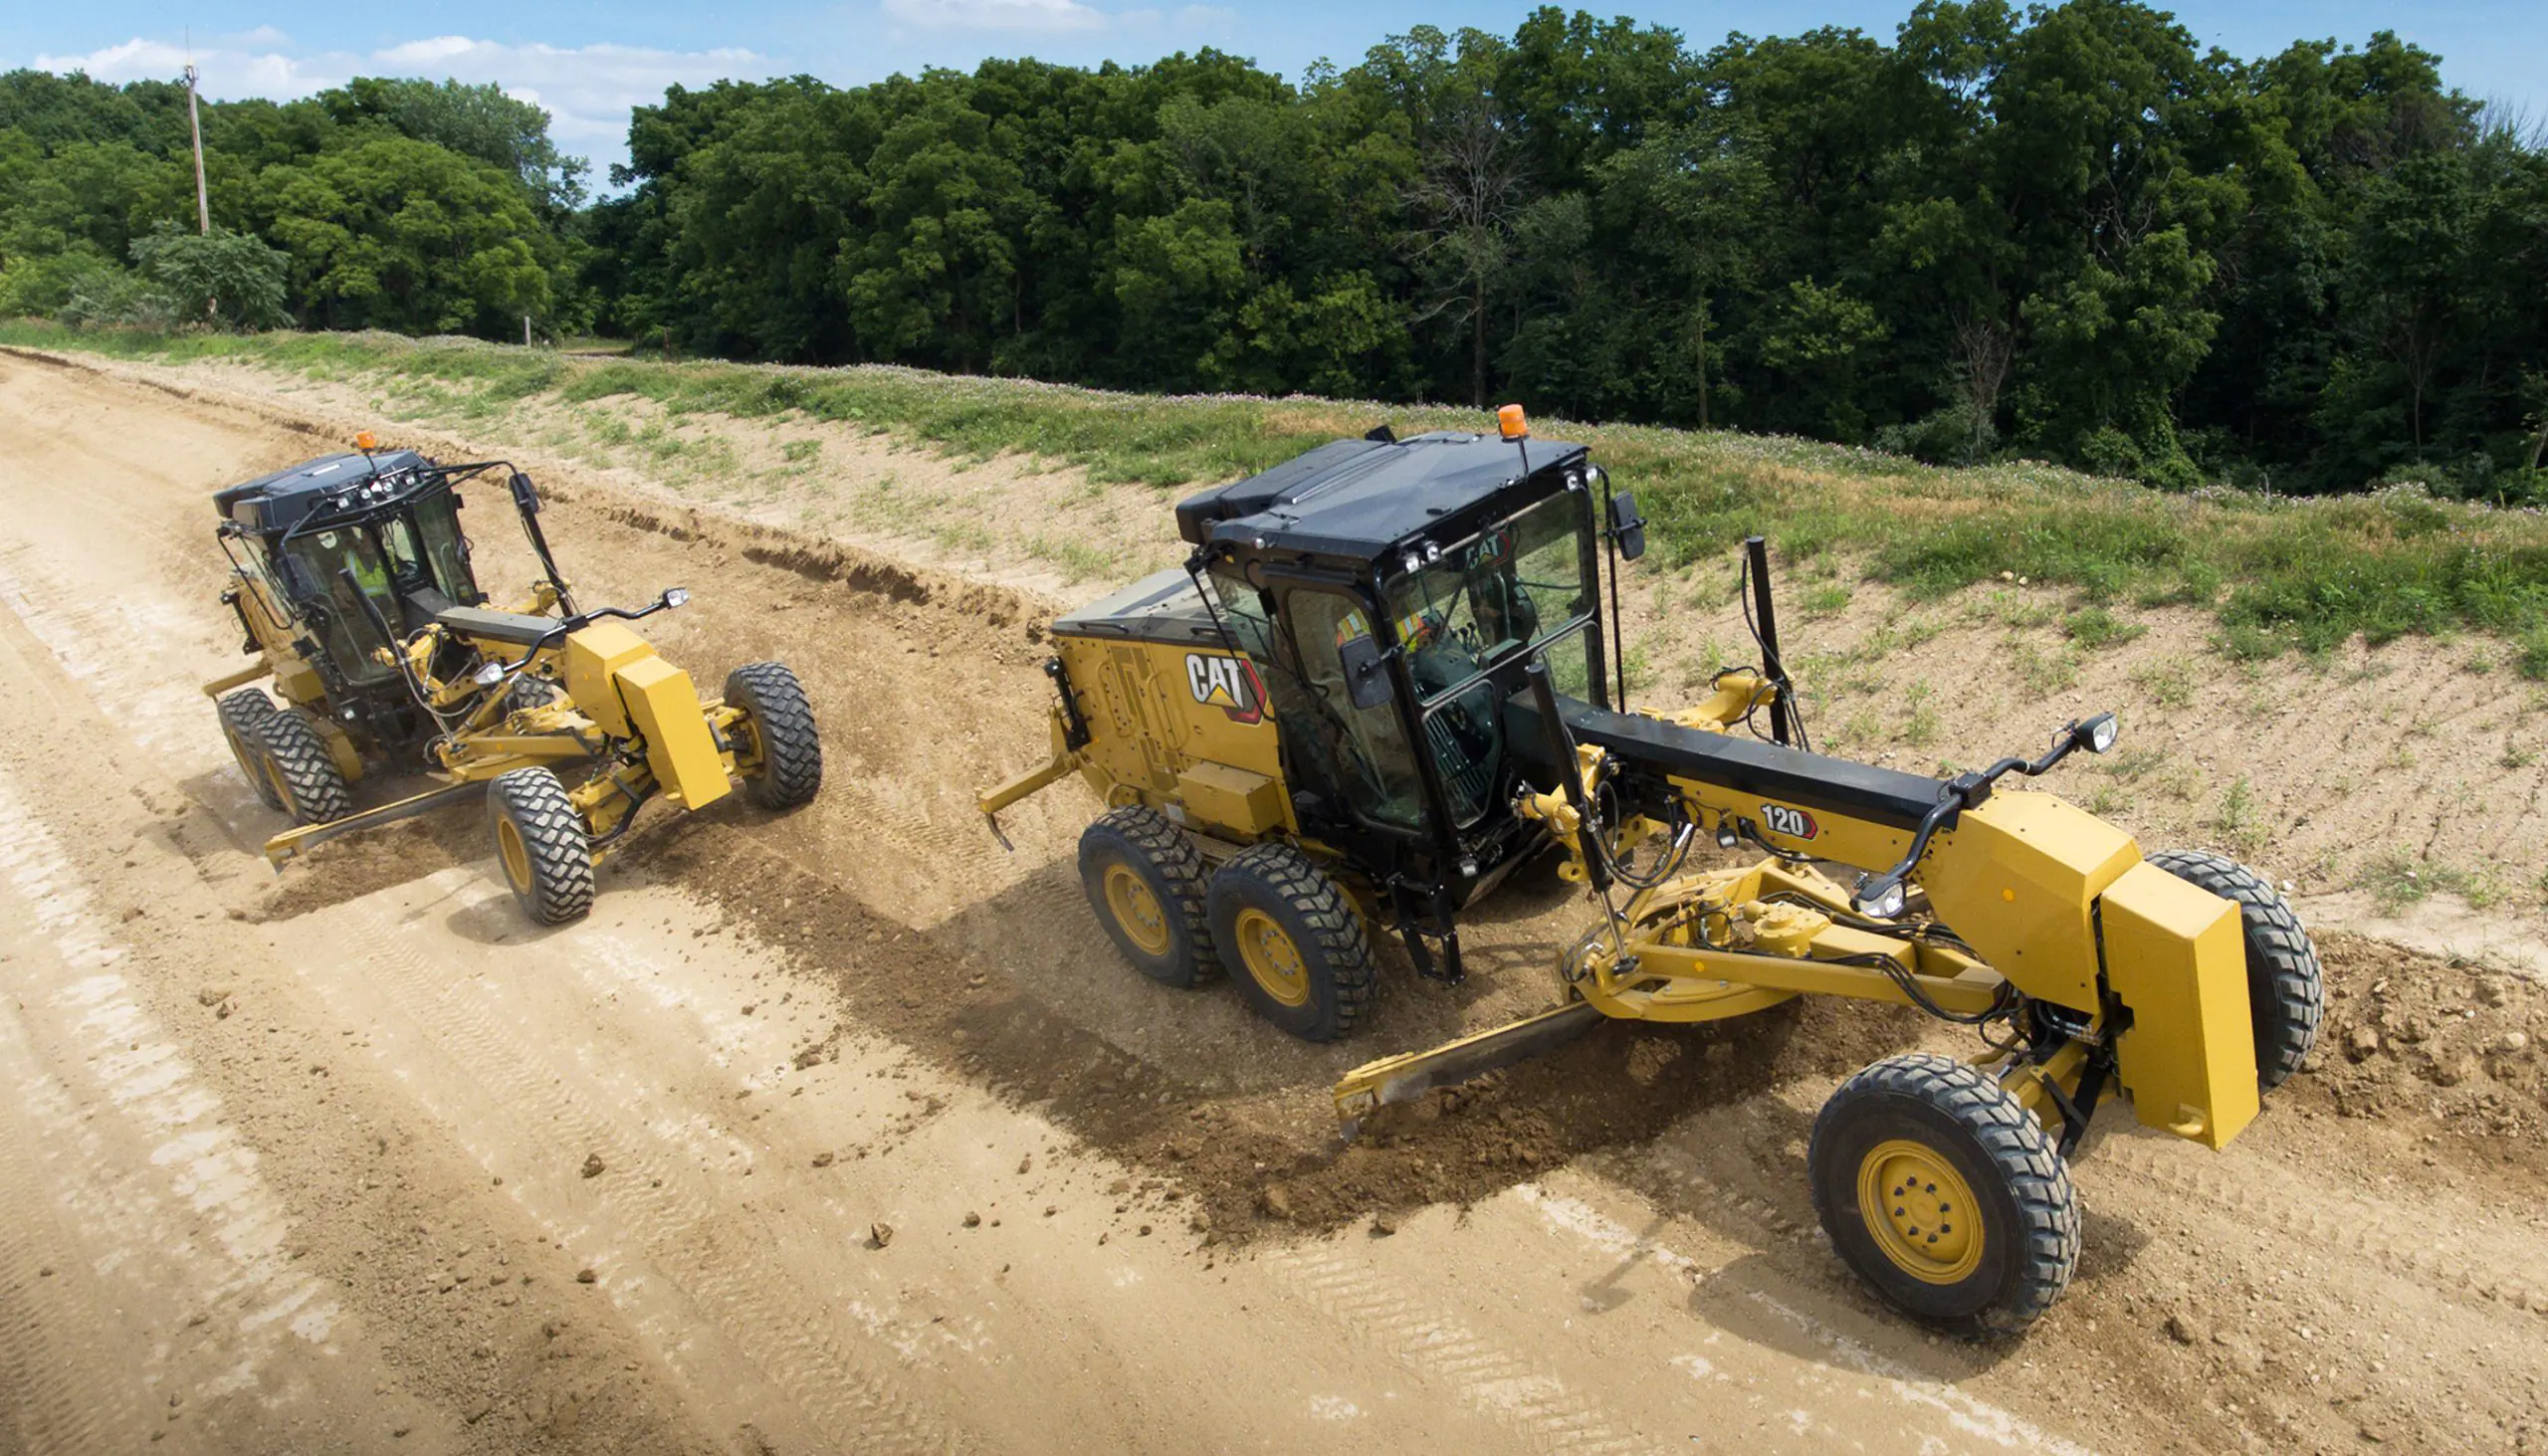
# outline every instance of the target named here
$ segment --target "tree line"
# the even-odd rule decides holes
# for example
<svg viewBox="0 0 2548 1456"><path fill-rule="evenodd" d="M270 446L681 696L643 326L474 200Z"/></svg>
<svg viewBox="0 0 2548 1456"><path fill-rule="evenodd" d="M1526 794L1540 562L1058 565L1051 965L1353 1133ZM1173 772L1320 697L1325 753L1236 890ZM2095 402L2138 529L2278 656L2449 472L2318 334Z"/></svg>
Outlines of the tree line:
<svg viewBox="0 0 2548 1456"><path fill-rule="evenodd" d="M0 316L59 315L75 322L167 325L206 320L236 326L376 327L416 333L466 332L519 339L527 313L548 326L589 322L580 235L586 163L559 154L547 134L547 114L489 86L366 78L303 101L205 103L201 107L211 236L199 237L187 95L182 83L141 82L123 87L24 70L0 76Z"/></svg>
<svg viewBox="0 0 2548 1456"><path fill-rule="evenodd" d="M795 362L887 361L1124 387L1526 404L1581 418L1801 433L1958 463L2024 454L2179 488L2210 481L2328 493L2409 477L2503 502L2548 498L2548 155L2539 136L2444 85L2438 58L2383 32L2356 47L2312 40L2252 62L2202 48L2168 14L2122 0L2032 6L1921 3L1887 41L1842 28L1695 47L1671 29L1543 8L1508 35L1420 28L1291 82L1211 50L1135 68L1004 61L839 89L806 77L679 90L635 111L612 197L581 206L578 176L498 94L383 81L283 107L231 103L204 126L217 158L214 207L288 255L291 313L306 324L514 331L522 311L689 352ZM481 271L420 238L404 284L368 268L400 250L377 220L448 199L446 227L501 210ZM84 145L167 159L164 133L68 143L27 130L0 86L0 198ZM141 187L115 220L89 220L95 257L125 254L161 196ZM153 116L166 110L148 88L99 89ZM0 249L17 237L16 208L0 201ZM457 115L509 115L509 124L471 129Z"/></svg>

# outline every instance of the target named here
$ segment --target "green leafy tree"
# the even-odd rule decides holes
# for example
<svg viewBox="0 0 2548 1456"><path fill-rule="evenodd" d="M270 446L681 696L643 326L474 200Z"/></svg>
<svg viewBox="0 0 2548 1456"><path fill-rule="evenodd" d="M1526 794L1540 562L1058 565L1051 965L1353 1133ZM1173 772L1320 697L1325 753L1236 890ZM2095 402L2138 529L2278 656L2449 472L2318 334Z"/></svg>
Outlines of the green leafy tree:
<svg viewBox="0 0 2548 1456"><path fill-rule="evenodd" d="M287 322L285 257L254 236L225 230L197 235L164 220L132 245L131 252L139 276L171 302L174 317L220 327L253 329L277 327Z"/></svg>
<svg viewBox="0 0 2548 1456"><path fill-rule="evenodd" d="M512 174L431 143L386 135L318 156L305 165L271 168L261 176L271 233L287 250L312 320L332 327L380 327L420 333L474 331L501 337L548 310L556 248L527 193Z"/></svg>
<svg viewBox="0 0 2548 1456"><path fill-rule="evenodd" d="M353 126L376 120L411 138L435 143L518 175L551 216L570 212L584 201L589 163L560 153L548 133L550 116L544 109L507 95L497 83L469 85L452 80L435 83L420 79L357 78L342 88L320 94L317 104L339 122Z"/></svg>

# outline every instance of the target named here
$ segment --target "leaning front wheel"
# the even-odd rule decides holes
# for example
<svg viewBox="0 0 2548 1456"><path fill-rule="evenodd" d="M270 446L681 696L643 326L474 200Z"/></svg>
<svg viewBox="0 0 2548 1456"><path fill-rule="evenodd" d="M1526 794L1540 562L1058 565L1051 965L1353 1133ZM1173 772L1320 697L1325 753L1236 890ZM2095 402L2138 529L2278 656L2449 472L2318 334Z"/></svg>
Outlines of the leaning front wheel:
<svg viewBox="0 0 2548 1456"><path fill-rule="evenodd" d="M2195 886L2237 905L2240 915L2259 1092L2271 1092L2301 1067L2314 1045L2323 1015L2322 973L2314 945L2286 901L2263 876L2223 856L2203 851L2161 851L2147 856L2150 863Z"/></svg>
<svg viewBox="0 0 2548 1456"><path fill-rule="evenodd" d="M1931 1054L1906 1054L1875 1062L1838 1088L1816 1119L1808 1151L1808 1171L1816 1213L1841 1258L1889 1301L1916 1318L1970 1339L2020 1332L2050 1307L2070 1278L2080 1246L2075 1195L2064 1164L2033 1117L1996 1081L1964 1063Z"/></svg>
<svg viewBox="0 0 2548 1456"><path fill-rule="evenodd" d="M793 672L779 662L757 662L737 667L726 682L725 700L744 711L743 724L755 741L757 765L745 772L744 789L754 802L771 811L792 808L812 800L822 781L822 758L819 737L810 704Z"/></svg>
<svg viewBox="0 0 2548 1456"><path fill-rule="evenodd" d="M576 920L588 912L595 894L594 868L586 825L553 772L542 766L513 770L490 781L488 792L489 819L504 874L525 914L537 924L554 926Z"/></svg>

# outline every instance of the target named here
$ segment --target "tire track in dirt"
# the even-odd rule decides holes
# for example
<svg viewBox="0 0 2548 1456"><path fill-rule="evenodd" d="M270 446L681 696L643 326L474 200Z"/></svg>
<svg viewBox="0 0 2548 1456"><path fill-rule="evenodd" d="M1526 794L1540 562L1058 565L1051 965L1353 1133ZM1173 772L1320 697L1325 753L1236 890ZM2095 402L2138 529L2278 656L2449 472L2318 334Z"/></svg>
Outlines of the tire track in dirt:
<svg viewBox="0 0 2548 1456"><path fill-rule="evenodd" d="M116 1363L103 1347L92 1312L101 1302L80 1287L95 1285L91 1270L75 1267L74 1247L61 1237L33 1149L52 1141L23 1110L41 1106L59 1111L64 1100L43 1075L14 1011L0 1013L0 1204L16 1212L0 1221L0 1389L9 1397L0 1407L0 1451L33 1453L132 1450L140 1438L124 1402L100 1401L95 1394L109 1381Z"/></svg>
<svg viewBox="0 0 2548 1456"><path fill-rule="evenodd" d="M2082 1165L2093 1172L2111 1168L2176 1201L2319 1248L2356 1256L2396 1276L2480 1308L2494 1303L2548 1315L2548 1286L2537 1273L2542 1251L2536 1234L2496 1237L2440 1226L2423 1214L2383 1205L2341 1188L2315 1184L2305 1199L2287 1195L2285 1186L2219 1167L2208 1155L2182 1156L2184 1149L2142 1138L2108 1136Z"/></svg>
<svg viewBox="0 0 2548 1456"><path fill-rule="evenodd" d="M1899 1402L1944 1413L1952 1428L2004 1448L2050 1456L2088 1456L2087 1449L2053 1435L2007 1410L1903 1366L1799 1310L1755 1288L1742 1296L1817 1344L1833 1363L1874 1379ZM1582 1200L1526 1182L1515 1187L1514 1195L1540 1215L1549 1227L1575 1237L1625 1264L1649 1263L1683 1280L1704 1281L1711 1273L1705 1264L1623 1224Z"/></svg>
<svg viewBox="0 0 2548 1456"><path fill-rule="evenodd" d="M1282 1249L1268 1258L1286 1271L1312 1306L1420 1377L1444 1384L1466 1404L1522 1437L1533 1451L1591 1455L1647 1450L1647 1443L1625 1432L1594 1398L1571 1388L1553 1374L1490 1342L1389 1275L1369 1268L1328 1240Z"/></svg>
<svg viewBox="0 0 2548 1456"><path fill-rule="evenodd" d="M117 1247L186 1251L168 1260L151 1279L203 1309L246 1307L233 1328L238 1352L229 1369L210 1382L211 1393L250 1388L288 1335L322 1347L342 1315L318 1279L294 1268L285 1249L291 1220L258 1171L258 1155L224 1119L221 1099L197 1080L182 1054L141 1007L117 966L129 953L105 931L88 887L69 870L73 858L4 776L0 776L0 874L33 932L50 941L69 980L50 989L21 980L20 995L42 1004L76 1046L86 1045L100 1095L131 1132L152 1144L150 1175L116 1165L83 1129L65 1090L44 1098L41 1087L21 1089L23 1108L57 1108L44 1143L92 1164L69 1208L84 1225L117 1230ZM189 1214L209 1224L210 1238L198 1238L184 1224Z"/></svg>
<svg viewBox="0 0 2548 1456"><path fill-rule="evenodd" d="M836 1338L830 1314L778 1264L730 1234L728 1211L692 1187L693 1171L662 1156L663 1138L593 1104L570 1087L574 1069L551 1060L550 1049L495 1021L407 944L400 926L372 903L346 906L369 948L359 962L416 1034L519 1118L554 1129L558 1146L588 1148L608 1169L587 1184L638 1245L632 1252L608 1246L594 1251L596 1279L616 1300L629 1301L639 1293L623 1283L651 1270L667 1279L840 1450L913 1453L963 1450L972 1443ZM541 1218L552 1228L580 1232L582 1222L554 1209ZM452 1130L465 1144L474 1141L467 1123L453 1118ZM677 1367L684 1362L676 1346L663 1352Z"/></svg>

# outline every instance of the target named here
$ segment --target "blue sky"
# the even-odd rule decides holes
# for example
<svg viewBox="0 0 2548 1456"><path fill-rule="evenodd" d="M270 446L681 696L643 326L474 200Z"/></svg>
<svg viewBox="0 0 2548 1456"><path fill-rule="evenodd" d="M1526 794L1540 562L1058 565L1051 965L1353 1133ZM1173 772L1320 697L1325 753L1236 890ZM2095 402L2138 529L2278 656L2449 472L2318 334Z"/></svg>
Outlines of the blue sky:
<svg viewBox="0 0 2548 1456"><path fill-rule="evenodd" d="M1059 62L1146 61L1176 51L1216 45L1292 77L1323 57L1349 65L1380 37L1425 23L1509 32L1533 6L1526 0L1291 0L1278 6L1219 0L859 0L843 3L525 3L455 0L413 10L324 0L198 0L184 7L116 0L58 6L12 0L0 5L0 68L83 69L106 81L173 76L190 52L203 69L208 96L303 96L365 73L492 81L550 109L560 145L606 164L621 157L627 107L657 99L667 85L806 73L846 86L935 65L966 69L985 56L1030 54ZM2447 80L2472 95L2548 118L2548 4L2477 0L2190 0L2175 11L2200 41L2245 57L2268 54L2301 37L2358 41L2384 27L2442 55ZM1583 7L1674 27L1702 45L1733 31L1778 35L1825 24L1857 27L1888 39L1912 0L1728 0L1724 3L1610 0Z"/></svg>

